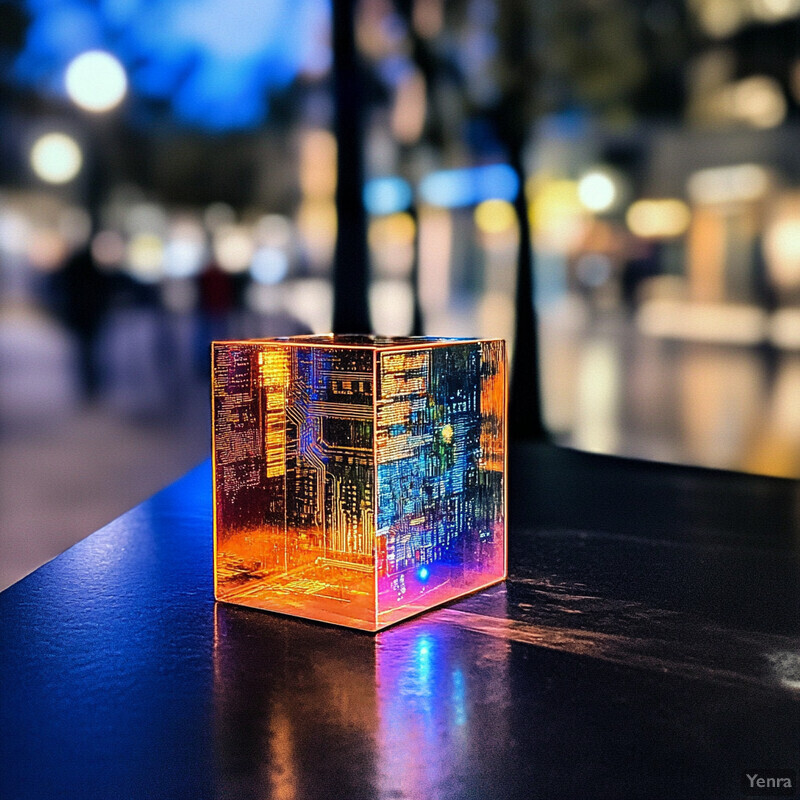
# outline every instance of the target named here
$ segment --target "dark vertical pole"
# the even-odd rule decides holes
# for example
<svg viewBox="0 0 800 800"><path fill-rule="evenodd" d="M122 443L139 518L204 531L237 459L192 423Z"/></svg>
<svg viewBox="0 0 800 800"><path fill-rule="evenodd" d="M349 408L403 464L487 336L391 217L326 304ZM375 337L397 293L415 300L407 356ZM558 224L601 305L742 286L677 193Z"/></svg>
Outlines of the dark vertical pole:
<svg viewBox="0 0 800 800"><path fill-rule="evenodd" d="M419 216L416 204L412 203L408 211L414 222L414 229L413 258L410 277L413 299L413 314L411 336L421 336L424 332L424 326L420 295L420 278L419 273L420 249Z"/></svg>
<svg viewBox="0 0 800 800"><path fill-rule="evenodd" d="M335 132L337 140L337 177L336 200L338 223L333 272L333 331L337 333L369 333L368 292L369 268L367 245L367 227L362 195L364 181L362 83L355 42L355 13L357 0L334 0L331 4L333 19L333 68L335 111Z"/></svg>
<svg viewBox="0 0 800 800"><path fill-rule="evenodd" d="M534 17L539 4L524 0L507 0L501 6L498 24L498 34L506 78L500 101L495 111L500 136L506 145L509 161L518 179L518 189L514 202L519 232L519 249L517 262L516 307L514 346L509 403L509 437L517 441L541 441L547 438L542 416L537 317L534 300L535 292L535 272L529 211L525 187L526 180L523 155L537 106L536 95L539 70L531 37L536 29Z"/></svg>
<svg viewBox="0 0 800 800"><path fill-rule="evenodd" d="M542 419L537 318L534 302L534 271L531 230L525 186L525 176L520 149L514 148L510 160L519 180L519 189L514 203L519 229L519 245L516 293L516 315L509 409L509 434L513 441L542 441L548 437Z"/></svg>

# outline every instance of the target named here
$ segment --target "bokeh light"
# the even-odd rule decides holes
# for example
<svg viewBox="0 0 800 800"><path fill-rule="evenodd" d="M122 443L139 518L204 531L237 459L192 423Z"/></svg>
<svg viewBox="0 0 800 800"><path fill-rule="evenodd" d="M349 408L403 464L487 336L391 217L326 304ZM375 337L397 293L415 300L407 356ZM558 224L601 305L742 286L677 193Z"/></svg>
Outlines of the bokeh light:
<svg viewBox="0 0 800 800"><path fill-rule="evenodd" d="M372 221L369 226L368 236L370 247L387 247L413 244L416 230L416 225L413 218L407 213L396 213Z"/></svg>
<svg viewBox="0 0 800 800"><path fill-rule="evenodd" d="M388 277L407 278L413 263L415 252L414 248L417 226L410 214L401 212L373 219L369 224L368 237L373 267L375 274Z"/></svg>
<svg viewBox="0 0 800 800"><path fill-rule="evenodd" d="M671 198L645 199L637 201L630 206L626 215L626 221L631 232L643 238L672 238L682 235L688 228L691 218L691 213L686 203L679 199Z"/></svg>
<svg viewBox="0 0 800 800"><path fill-rule="evenodd" d="M128 244L127 251L127 264L131 275L142 283L157 283L163 276L164 250L164 242L159 236L149 233L142 233L132 237Z"/></svg>
<svg viewBox="0 0 800 800"><path fill-rule="evenodd" d="M423 38L432 38L438 35L441 31L444 25L444 7L443 0L416 0L413 7L413 24L416 31Z"/></svg>
<svg viewBox="0 0 800 800"><path fill-rule="evenodd" d="M576 181L561 178L553 179L544 177L541 181L529 180L527 188L529 196L533 198L531 205L531 224L537 236L537 247L554 252L565 253L576 247L584 233L586 212L578 197L578 185Z"/></svg>
<svg viewBox="0 0 800 800"><path fill-rule="evenodd" d="M794 192L788 194L775 204L771 211L764 235L763 249L768 270L772 280L780 290L795 290L800 287L800 194Z"/></svg>
<svg viewBox="0 0 800 800"><path fill-rule="evenodd" d="M754 127L763 129L775 127L783 122L787 112L787 103L780 83L773 77L762 75L754 75L738 82L732 89L732 109L734 118Z"/></svg>
<svg viewBox="0 0 800 800"><path fill-rule="evenodd" d="M407 181L397 176L385 176L367 181L364 188L364 203L368 213L376 215L392 214L407 209L411 204L413 197L411 188Z"/></svg>
<svg viewBox="0 0 800 800"><path fill-rule="evenodd" d="M260 245L285 250L291 246L293 237L292 222L286 217L279 214L268 214L261 217L256 224L254 232L255 238Z"/></svg>
<svg viewBox="0 0 800 800"><path fill-rule="evenodd" d="M752 11L754 18L767 22L776 22L800 14L800 0L751 0Z"/></svg>
<svg viewBox="0 0 800 800"><path fill-rule="evenodd" d="M504 200L493 199L484 201L477 206L474 213L475 223L477 227L481 232L489 234L497 234L504 233L514 228L516 224L516 214L512 204Z"/></svg>
<svg viewBox="0 0 800 800"><path fill-rule="evenodd" d="M800 219L782 219L770 227L765 238L765 249L768 255L770 266L770 273L777 284L783 288L793 288L800 285Z"/></svg>
<svg viewBox="0 0 800 800"><path fill-rule="evenodd" d="M289 261L284 251L274 247L262 247L257 249L253 255L250 269L253 280L263 285L271 285L276 284L283 280L288 273Z"/></svg>
<svg viewBox="0 0 800 800"><path fill-rule="evenodd" d="M762 166L755 164L741 164L723 167L718 167L699 170L691 175L687 182L687 191L690 199L696 203L712 204L755 201L764 196L770 187L771 180L769 172Z"/></svg>
<svg viewBox="0 0 800 800"><path fill-rule="evenodd" d="M82 109L95 113L108 112L119 104L126 94L128 81L124 68L117 58L110 53L99 50L91 50L83 53L71 61L66 70L65 79L66 90L72 101Z"/></svg>
<svg viewBox="0 0 800 800"><path fill-rule="evenodd" d="M202 270L206 257L206 249L205 236L202 226L190 218L176 220L171 226L169 239L165 247L164 256L164 270L165 276L175 279L189 278L195 276Z"/></svg>
<svg viewBox="0 0 800 800"><path fill-rule="evenodd" d="M419 191L423 200L432 205L447 208L463 207L476 204L488 199L497 199L513 201L519 189L519 181L513 169L508 164L493 164L484 166L440 171L428 174L420 183Z"/></svg>
<svg viewBox="0 0 800 800"><path fill-rule="evenodd" d="M585 208L591 211L601 213L611 210L617 202L619 193L617 183L608 172L597 170L593 170L580 177L578 184L578 194L580 201Z"/></svg>
<svg viewBox="0 0 800 800"><path fill-rule="evenodd" d="M416 69L408 70L397 86L394 103L390 117L390 127L397 141L407 145L416 142L422 134L426 117L426 84L422 73Z"/></svg>
<svg viewBox="0 0 800 800"><path fill-rule="evenodd" d="M743 3L735 2L728 0L697 0L694 4L700 25L708 35L717 38L722 38L732 34L743 25L746 19L746 11Z"/></svg>
<svg viewBox="0 0 800 800"><path fill-rule="evenodd" d="M44 135L37 139L31 148L30 157L31 166L35 173L41 180L53 184L65 184L74 179L80 171L83 161L82 152L77 142L65 133L53 132Z"/></svg>
<svg viewBox="0 0 800 800"><path fill-rule="evenodd" d="M324 199L333 197L336 189L336 176L337 150L336 139L330 131L322 129L308 129L301 134L299 156L299 181L301 190L305 196L311 199Z"/></svg>
<svg viewBox="0 0 800 800"><path fill-rule="evenodd" d="M220 227L215 234L213 242L213 252L219 266L223 271L233 274L245 272L250 266L254 251L253 241L249 231L246 227L239 225L226 225Z"/></svg>
<svg viewBox="0 0 800 800"><path fill-rule="evenodd" d="M411 331L413 320L413 294L411 286L407 280L375 280L369 288L369 310L373 329L383 335L408 335Z"/></svg>
<svg viewBox="0 0 800 800"><path fill-rule="evenodd" d="M329 265L332 258L335 245L338 222L335 204L332 200L307 200L300 204L297 214L297 225L306 254L311 266L318 270L325 268Z"/></svg>

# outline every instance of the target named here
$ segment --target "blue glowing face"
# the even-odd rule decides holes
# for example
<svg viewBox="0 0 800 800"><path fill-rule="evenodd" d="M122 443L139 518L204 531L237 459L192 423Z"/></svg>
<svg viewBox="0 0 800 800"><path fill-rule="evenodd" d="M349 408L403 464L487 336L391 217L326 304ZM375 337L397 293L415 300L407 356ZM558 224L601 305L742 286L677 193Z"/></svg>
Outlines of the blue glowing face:
<svg viewBox="0 0 800 800"><path fill-rule="evenodd" d="M177 120L211 130L246 128L262 123L268 114L268 92L285 87L300 73L323 74L330 64L329 26L330 0L95 0L26 0L32 19L25 47L15 65L15 77L20 82L54 94L64 94L63 76L70 59L88 49L111 50L127 69L135 97L169 103Z"/></svg>

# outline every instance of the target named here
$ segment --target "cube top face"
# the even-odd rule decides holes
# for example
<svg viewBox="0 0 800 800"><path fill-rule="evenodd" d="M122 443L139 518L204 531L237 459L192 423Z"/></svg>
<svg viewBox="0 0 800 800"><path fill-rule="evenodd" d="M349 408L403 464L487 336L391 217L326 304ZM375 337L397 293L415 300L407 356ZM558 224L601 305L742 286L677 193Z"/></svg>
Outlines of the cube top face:
<svg viewBox="0 0 800 800"><path fill-rule="evenodd" d="M213 343L213 375L215 530L215 592L220 600L373 631L503 579L506 571L505 507L506 403L506 359L503 341L331 336Z"/></svg>
<svg viewBox="0 0 800 800"><path fill-rule="evenodd" d="M399 337L390 337L373 335L353 334L323 334L321 335L305 335L254 340L244 340L240 342L222 342L218 344L282 344L288 346L325 346L333 348L366 348L379 350L400 348L407 349L418 347L445 346L464 343L483 341L474 339L417 336Z"/></svg>

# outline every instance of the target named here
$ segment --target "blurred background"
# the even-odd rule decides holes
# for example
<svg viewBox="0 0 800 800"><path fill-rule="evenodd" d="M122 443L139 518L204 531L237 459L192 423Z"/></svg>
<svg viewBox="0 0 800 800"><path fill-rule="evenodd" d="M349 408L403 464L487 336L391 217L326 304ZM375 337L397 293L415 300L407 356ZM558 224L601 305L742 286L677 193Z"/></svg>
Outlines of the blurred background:
<svg viewBox="0 0 800 800"><path fill-rule="evenodd" d="M2 0L0 15L0 589L183 473L209 453L209 340L329 331L336 297L347 297L350 265L353 293L362 293L371 328L381 333L513 337L522 299L516 289L530 238L535 303L539 351L524 349L540 380L543 427L555 442L598 452L791 477L800 476L800 84L800 0L359 0L139 0ZM362 252L337 246L343 180L355 184L360 202L348 210L347 228L367 241ZM359 135L349 142L361 161L343 170L342 99L357 100Z"/></svg>

